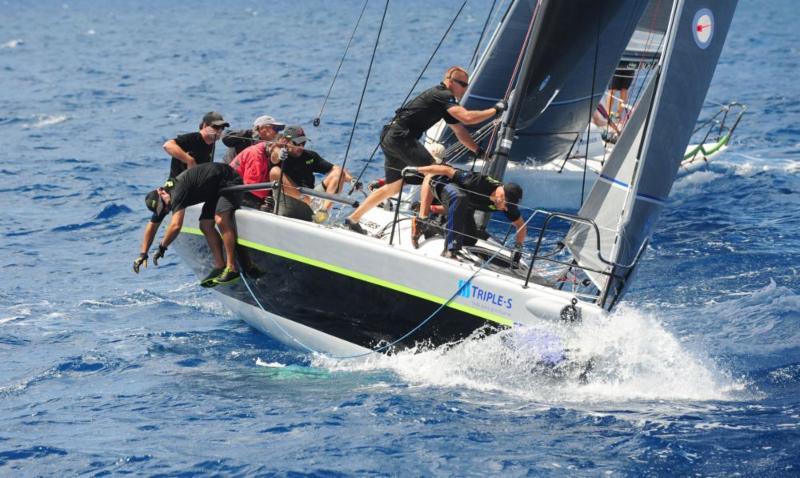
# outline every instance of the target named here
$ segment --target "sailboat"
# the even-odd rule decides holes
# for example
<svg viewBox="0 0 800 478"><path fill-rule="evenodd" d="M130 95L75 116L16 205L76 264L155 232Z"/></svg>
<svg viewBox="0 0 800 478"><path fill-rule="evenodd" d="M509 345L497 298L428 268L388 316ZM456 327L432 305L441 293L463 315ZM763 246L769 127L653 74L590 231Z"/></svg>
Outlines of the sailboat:
<svg viewBox="0 0 800 478"><path fill-rule="evenodd" d="M633 115L578 215L536 211L526 217L541 220L541 232L526 249L523 262L516 267L501 235L479 241L458 260L442 258L443 239L431 238L416 249L410 245L410 207L400 194L393 209L375 208L361 220L369 235L363 236L341 227L309 222L246 208L236 212L239 244L265 274L213 289L219 300L255 328L295 348L344 358L422 346L434 347L509 328L535 328L545 324L594 320L608 313L624 296L648 243L676 175L724 43L735 7L735 0L675 0L665 35L666 45ZM622 11L643 10L645 1L607 1L599 12L595 1L565 2L542 0L535 5L510 101L499 128L492 163L496 175L502 176L509 155L514 150L518 126L545 113L572 73L575 59L595 49L596 31L603 31ZM187 208L184 226L174 248L199 276L211 268L211 256L201 232L190 226L200 215L200 206ZM552 226L558 221L570 225L567 232ZM587 12L576 20L575 11ZM558 44L558 50L541 46Z"/></svg>

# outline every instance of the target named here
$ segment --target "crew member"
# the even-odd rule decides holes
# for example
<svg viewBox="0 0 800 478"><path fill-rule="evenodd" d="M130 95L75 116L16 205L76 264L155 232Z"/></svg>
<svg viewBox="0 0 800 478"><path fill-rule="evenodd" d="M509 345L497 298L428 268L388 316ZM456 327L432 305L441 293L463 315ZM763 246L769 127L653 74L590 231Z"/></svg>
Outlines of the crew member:
<svg viewBox="0 0 800 478"><path fill-rule="evenodd" d="M257 143L265 141L270 142L274 140L277 135L285 126L285 124L268 115L262 115L255 119L251 129L233 130L227 130L222 139L223 144L228 147L224 157L224 162L230 164L237 155L247 148Z"/></svg>
<svg viewBox="0 0 800 478"><path fill-rule="evenodd" d="M158 260L163 257L169 246L180 233L185 213L185 208L192 205L204 203L199 220L200 227L212 252L215 268L201 281L200 286L208 287L235 282L239 277L235 261L236 232L233 220L233 213L239 206L240 194L235 192L221 193L222 188L242 184L242 180L229 165L220 163L205 163L187 170L174 179L169 179L164 186L149 192L145 200L147 206L153 213L144 235L139 256L133 263L134 272L138 273L142 265L147 266L148 252L155 236L159 225L168 212L172 212L171 221L153 258L153 263L158 266ZM215 223L219 228L222 238L215 228Z"/></svg>
<svg viewBox="0 0 800 478"><path fill-rule="evenodd" d="M481 123L502 112L506 107L505 102L500 101L494 107L483 110L467 110L458 103L468 87L468 74L463 68L455 66L448 69L442 82L438 85L425 91L398 109L393 120L383 128L380 145L385 155L385 185L374 191L345 221L346 226L355 232L365 233L359 222L363 214L390 197L399 193L401 186L401 170L407 166L426 166L434 163L432 156L418 140L424 132L443 118L459 141L478 156L483 156L479 147L473 140L464 125L472 125Z"/></svg>
<svg viewBox="0 0 800 478"><path fill-rule="evenodd" d="M503 211L508 219L513 223L517 230L515 247L514 262L518 262L526 234L526 229L519 210L518 204L522 197L522 190L519 185L512 183L503 184L491 177L474 172L459 170L447 165L433 165L419 168L411 167L405 168L404 174L419 173L428 176L443 176L450 179L444 186L441 199L446 209L447 220L444 257L457 258L462 245L474 245L477 241L477 228L474 218L474 211L479 210L487 212ZM412 242L416 248L421 234L419 230L412 233L417 236L412 238ZM427 202L420 205L421 213L430 209L430 198ZM430 181L425 181L422 188L431 188ZM431 198L431 193L422 197Z"/></svg>
<svg viewBox="0 0 800 478"><path fill-rule="evenodd" d="M315 173L325 174L321 184L324 191L333 194L338 194L341 190L341 186L352 178L348 171L342 171L341 167L327 161L314 151L305 148L307 138L302 127L298 126L287 126L278 140L278 147L273 152L273 162L280 160L280 168L271 168L270 173L270 179L274 181L280 180L281 174L283 178L283 188L286 195L298 199L302 199L297 187L303 187L311 189L315 187ZM325 200L318 211L314 211L314 222L321 222L327 219L327 213L333 202ZM285 154L280 154L285 147Z"/></svg>
<svg viewBox="0 0 800 478"><path fill-rule="evenodd" d="M165 142L163 148L172 158L169 178L175 178L184 171L199 164L212 162L215 142L222 136L224 128L229 126L220 113L212 111L204 115L197 132L180 135Z"/></svg>

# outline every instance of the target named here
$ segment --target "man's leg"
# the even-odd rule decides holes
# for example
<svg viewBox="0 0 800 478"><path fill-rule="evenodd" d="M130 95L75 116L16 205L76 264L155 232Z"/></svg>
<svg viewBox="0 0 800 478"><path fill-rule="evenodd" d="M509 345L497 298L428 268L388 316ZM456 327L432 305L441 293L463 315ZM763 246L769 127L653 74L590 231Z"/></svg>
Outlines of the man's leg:
<svg viewBox="0 0 800 478"><path fill-rule="evenodd" d="M224 246L226 262L225 263L225 267L232 271L237 271L236 262L235 260L236 256L235 252L236 248L236 232L232 217L232 210L228 210L215 215L215 221L220 230L222 238L222 245Z"/></svg>
<svg viewBox="0 0 800 478"><path fill-rule="evenodd" d="M200 228L204 235L211 250L215 265L215 268L221 269L226 265L222 254L222 242L219 234L214 226L214 219L201 219L199 222Z"/></svg>
<svg viewBox="0 0 800 478"><path fill-rule="evenodd" d="M446 246L446 251L457 251L461 249L463 240L462 236L466 223L466 215L469 211L468 203L466 194L453 184L447 184L444 189L447 205Z"/></svg>
<svg viewBox="0 0 800 478"><path fill-rule="evenodd" d="M386 199L400 192L402 181L398 179L391 183L386 184L380 188L371 193L348 218L352 222L357 223L365 213L375 207Z"/></svg>

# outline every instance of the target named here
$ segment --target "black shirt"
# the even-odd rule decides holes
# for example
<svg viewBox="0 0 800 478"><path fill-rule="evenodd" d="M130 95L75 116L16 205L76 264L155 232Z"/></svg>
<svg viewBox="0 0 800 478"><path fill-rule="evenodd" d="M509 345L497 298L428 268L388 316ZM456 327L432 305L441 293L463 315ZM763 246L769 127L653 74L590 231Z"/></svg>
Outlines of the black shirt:
<svg viewBox="0 0 800 478"><path fill-rule="evenodd" d="M208 163L212 161L214 148L214 142L210 145L204 141L200 132L195 132L177 136L174 140L185 152L192 156L197 164ZM178 175L187 170L186 164L179 160L173 157L171 162L170 175L171 178L176 178Z"/></svg>
<svg viewBox="0 0 800 478"><path fill-rule="evenodd" d="M467 193L470 206L478 210L488 212L494 212L498 210L489 197L502 183L491 177L468 171L457 171L451 181ZM518 207L515 205L507 204L507 210L503 212L511 222L515 221L521 217Z"/></svg>
<svg viewBox="0 0 800 478"><path fill-rule="evenodd" d="M171 201L171 210L174 212L192 205L215 199L219 196L219 190L227 186L241 183L238 174L228 165L221 163L206 163L186 170L175 179L175 187L170 191Z"/></svg>
<svg viewBox="0 0 800 478"><path fill-rule="evenodd" d="M425 91L396 111L394 121L401 126L407 128L413 137L417 138L443 118L449 124L459 123L446 110L459 104L451 91L446 88L444 84L440 84Z"/></svg>
<svg viewBox="0 0 800 478"><path fill-rule="evenodd" d="M259 138L253 130L249 129L243 130L230 130L225 133L222 139L223 144L228 147L223 160L226 164L230 164L234 157L243 151L243 150L259 141Z"/></svg>
<svg viewBox="0 0 800 478"><path fill-rule="evenodd" d="M289 155L288 159L282 164L283 171L296 185L309 188L313 188L315 184L315 180L314 173L328 174L333 168L333 164L325 160L318 153L304 148L302 155L296 157Z"/></svg>

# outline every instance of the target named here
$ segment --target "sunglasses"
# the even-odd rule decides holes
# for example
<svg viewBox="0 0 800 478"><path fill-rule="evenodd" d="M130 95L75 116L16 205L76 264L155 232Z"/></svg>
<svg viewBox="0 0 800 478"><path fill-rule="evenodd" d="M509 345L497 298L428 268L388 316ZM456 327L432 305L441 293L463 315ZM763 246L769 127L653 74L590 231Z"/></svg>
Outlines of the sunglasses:
<svg viewBox="0 0 800 478"><path fill-rule="evenodd" d="M291 139L291 143L295 146L297 146L304 147L305 143L305 141L300 141L300 142L292 140Z"/></svg>
<svg viewBox="0 0 800 478"><path fill-rule="evenodd" d="M466 81L450 78L451 80L452 81L458 84L464 88L467 88L469 85L470 84Z"/></svg>
<svg viewBox="0 0 800 478"><path fill-rule="evenodd" d="M211 125L212 128L219 131L220 130L222 130L226 127L223 125Z"/></svg>

